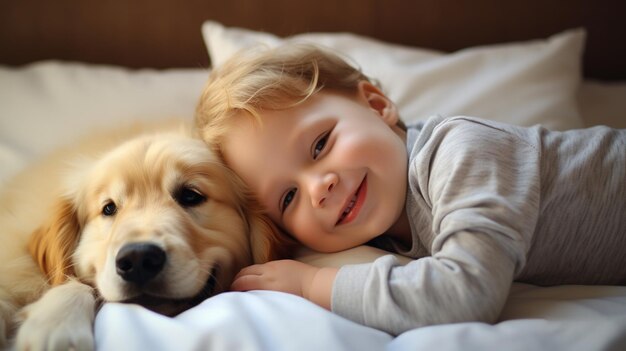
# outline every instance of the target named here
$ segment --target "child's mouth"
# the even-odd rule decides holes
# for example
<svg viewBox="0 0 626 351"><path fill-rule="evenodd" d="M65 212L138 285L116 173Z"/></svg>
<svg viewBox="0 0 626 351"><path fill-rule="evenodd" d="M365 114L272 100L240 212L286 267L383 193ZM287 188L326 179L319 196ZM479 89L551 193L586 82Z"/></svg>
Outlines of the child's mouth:
<svg viewBox="0 0 626 351"><path fill-rule="evenodd" d="M335 225L345 224L350 222L356 218L364 202L367 191L367 177L365 177L359 186L337 221Z"/></svg>

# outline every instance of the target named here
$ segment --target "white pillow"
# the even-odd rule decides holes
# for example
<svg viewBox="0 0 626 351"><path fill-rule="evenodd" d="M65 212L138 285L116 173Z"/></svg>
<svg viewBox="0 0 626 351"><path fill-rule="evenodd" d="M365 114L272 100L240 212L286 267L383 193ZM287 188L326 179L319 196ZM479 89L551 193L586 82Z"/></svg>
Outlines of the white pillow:
<svg viewBox="0 0 626 351"><path fill-rule="evenodd" d="M563 130L583 127L576 100L576 94L581 81L581 59L585 36L584 29L567 31L542 40L470 48L449 54L434 51L391 44L348 33L317 33L297 35L286 40L310 42L331 48L351 58L369 76L381 82L383 89L398 106L405 121L422 120L434 114L449 115L470 115L525 126L541 124L550 129ZM228 28L214 21L206 21L201 30L214 67L218 66L236 52L256 44L272 46L278 45L285 40L271 34L238 28Z"/></svg>
<svg viewBox="0 0 626 351"><path fill-rule="evenodd" d="M119 67L54 61L46 61L18 68L0 65L0 165L0 184L35 158L87 134L93 129L111 128L123 123L151 119L179 117L192 119L199 95L208 75L207 69L132 70Z"/></svg>

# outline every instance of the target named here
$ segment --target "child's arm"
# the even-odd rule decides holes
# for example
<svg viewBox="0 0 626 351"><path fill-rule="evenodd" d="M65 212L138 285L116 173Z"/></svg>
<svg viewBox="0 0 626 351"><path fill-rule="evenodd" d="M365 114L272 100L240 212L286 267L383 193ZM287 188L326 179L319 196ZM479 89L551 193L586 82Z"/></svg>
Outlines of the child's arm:
<svg viewBox="0 0 626 351"><path fill-rule="evenodd" d="M420 133L409 164L409 181L412 193L407 198L407 210L415 236L410 255L418 259L402 267L391 257L385 256L370 264L345 266L338 272L333 286L332 311L356 322L397 335L409 329L436 324L475 321L491 323L496 321L506 300L513 279L525 266L526 256L538 217L540 193L540 153L531 136L526 140L520 137L526 130L507 131L504 126L493 127L463 118L447 119L433 119L426 123Z"/></svg>
<svg viewBox="0 0 626 351"><path fill-rule="evenodd" d="M231 286L231 290L239 291L258 290L272 290L285 292L301 296L325 308L330 310L331 302L332 288L338 269L329 267L320 268L296 261L292 260L282 260L278 261L274 261L263 264L252 265L241 270L234 280Z"/></svg>

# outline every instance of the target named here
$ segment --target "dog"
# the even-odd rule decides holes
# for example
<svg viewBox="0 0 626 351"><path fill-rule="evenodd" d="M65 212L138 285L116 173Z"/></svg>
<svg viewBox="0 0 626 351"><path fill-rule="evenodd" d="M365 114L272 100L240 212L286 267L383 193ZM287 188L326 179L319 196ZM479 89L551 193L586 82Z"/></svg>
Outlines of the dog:
<svg viewBox="0 0 626 351"><path fill-rule="evenodd" d="M178 128L179 120L153 126L141 126L96 136L62 150L27 169L4 187L5 191L0 200L0 347L14 343L17 350L67 349L90 350L94 348L93 326L96 310L102 302L135 303L162 314L175 315L228 288L237 272L245 266L281 257L280 248L286 248L278 232L247 193L243 184L200 139L194 137L189 126ZM82 156L65 174L59 175L64 159L76 159L77 154Z"/></svg>

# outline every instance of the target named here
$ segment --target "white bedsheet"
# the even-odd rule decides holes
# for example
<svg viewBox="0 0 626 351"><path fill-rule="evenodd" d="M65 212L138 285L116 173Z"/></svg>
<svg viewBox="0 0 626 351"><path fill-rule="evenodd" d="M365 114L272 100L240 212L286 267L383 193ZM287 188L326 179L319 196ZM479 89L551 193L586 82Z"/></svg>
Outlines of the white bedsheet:
<svg viewBox="0 0 626 351"><path fill-rule="evenodd" d="M626 350L626 287L578 286L543 288L515 283L503 315L507 319L494 325L479 323L463 323L426 327L406 332L395 338L383 332L357 324L329 312L301 298L284 293L263 291L225 293L211 298L174 318L163 317L138 306L112 303L104 305L97 315L95 327L97 344L99 350L268 350L330 351L353 350L464 350Z"/></svg>

